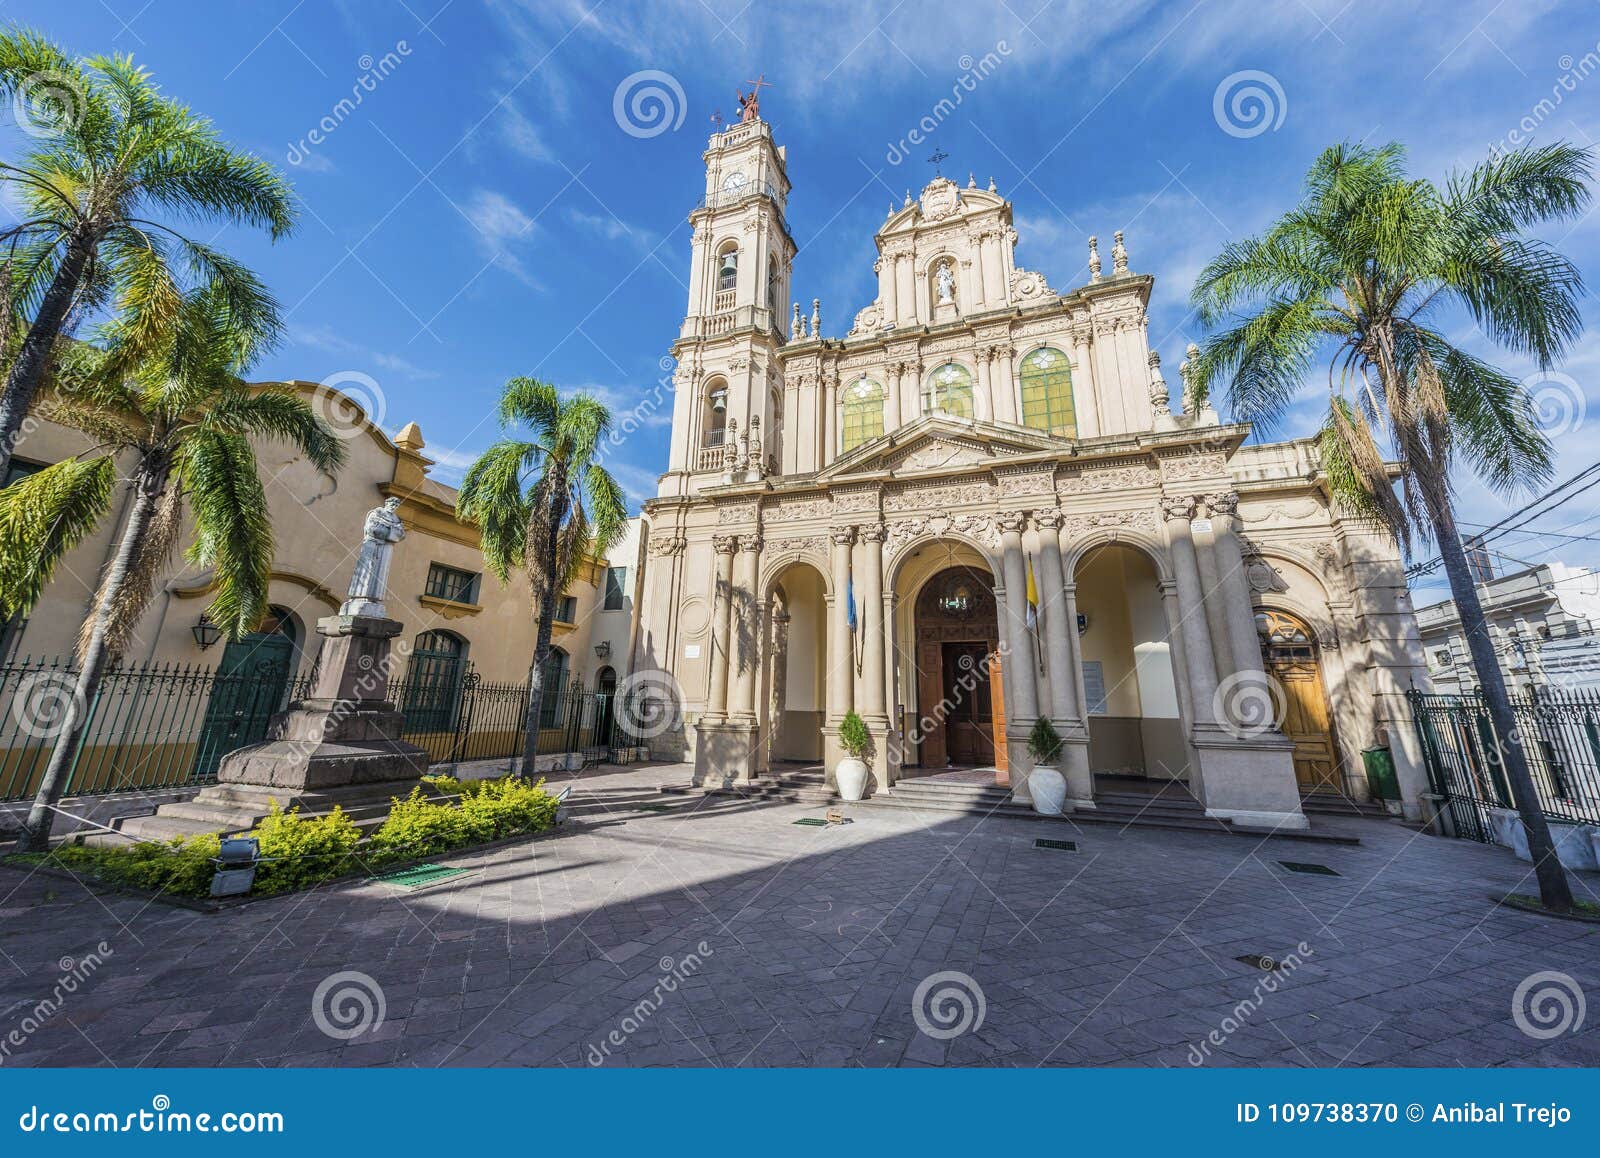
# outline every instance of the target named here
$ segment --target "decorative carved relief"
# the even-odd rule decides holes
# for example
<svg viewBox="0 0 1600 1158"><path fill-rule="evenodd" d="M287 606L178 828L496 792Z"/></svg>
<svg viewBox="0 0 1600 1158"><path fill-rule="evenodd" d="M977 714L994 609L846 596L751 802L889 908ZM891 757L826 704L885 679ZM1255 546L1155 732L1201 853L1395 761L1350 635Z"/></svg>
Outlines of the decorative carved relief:
<svg viewBox="0 0 1600 1158"><path fill-rule="evenodd" d="M1109 491L1149 488L1158 485L1161 479L1160 472L1144 463L1106 469L1085 470L1061 477L1057 485L1058 492L1065 495L1099 493Z"/></svg>
<svg viewBox="0 0 1600 1158"><path fill-rule="evenodd" d="M904 511L947 510L954 507L991 502L995 496L994 488L986 482L973 482L924 485L909 483L885 496L884 507L886 511Z"/></svg>
<svg viewBox="0 0 1600 1158"><path fill-rule="evenodd" d="M1017 473L1005 472L999 475L1000 495L1012 497L1054 494L1053 465L1043 469Z"/></svg>
<svg viewBox="0 0 1600 1158"><path fill-rule="evenodd" d="M1167 481L1191 481L1227 477L1227 462L1225 456L1219 453L1198 452L1161 459L1161 475Z"/></svg>
<svg viewBox="0 0 1600 1158"><path fill-rule="evenodd" d="M1042 300L1049 295L1051 291L1043 275L1038 272L1013 269L1010 280L1011 300L1024 302Z"/></svg>
<svg viewBox="0 0 1600 1158"><path fill-rule="evenodd" d="M686 549L687 541L684 536L669 536L663 537L651 536L648 546L649 554L654 557L669 557L679 555Z"/></svg>
<svg viewBox="0 0 1600 1158"><path fill-rule="evenodd" d="M1064 530L1075 536L1081 536L1103 528L1123 528L1143 531L1154 534L1158 526L1154 510L1146 509L1101 512L1089 515L1071 515L1066 517Z"/></svg>

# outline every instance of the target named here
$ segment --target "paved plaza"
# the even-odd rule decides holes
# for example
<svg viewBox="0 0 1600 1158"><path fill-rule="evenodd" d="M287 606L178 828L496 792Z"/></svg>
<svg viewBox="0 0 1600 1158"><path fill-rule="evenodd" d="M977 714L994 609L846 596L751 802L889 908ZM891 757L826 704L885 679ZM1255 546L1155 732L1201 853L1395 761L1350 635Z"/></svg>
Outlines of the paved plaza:
<svg viewBox="0 0 1600 1158"><path fill-rule="evenodd" d="M203 914L34 873L0 872L0 1045L5 1065L528 1065L881 1066L904 1065L1600 1065L1600 1009L1558 1019L1553 1037L1538 1019L1600 992L1600 927L1493 909L1489 894L1534 890L1525 865L1498 848L1428 837L1382 820L1321 821L1320 828L1360 836L1359 847L856 806L846 827L797 825L817 807L657 793L658 785L687 783L686 767L602 767L576 777L577 800L590 802L559 834L437 861L471 871L415 892L375 882L349 883ZM1290 873L1283 860L1327 865L1339 876ZM1076 841L1076 851L1035 847L1038 839ZM1597 879L1586 873L1577 887L1592 900ZM1270 957L1275 971L1237 958Z"/></svg>

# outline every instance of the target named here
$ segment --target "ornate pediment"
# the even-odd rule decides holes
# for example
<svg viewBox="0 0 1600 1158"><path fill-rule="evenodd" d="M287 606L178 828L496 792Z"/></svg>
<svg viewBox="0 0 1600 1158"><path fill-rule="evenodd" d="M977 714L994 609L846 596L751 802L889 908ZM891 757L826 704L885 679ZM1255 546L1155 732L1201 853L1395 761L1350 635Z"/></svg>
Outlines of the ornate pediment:
<svg viewBox="0 0 1600 1158"><path fill-rule="evenodd" d="M819 480L838 481L857 475L880 475L885 472L898 476L941 473L990 465L1014 456L1047 451L1063 451L1069 444L1042 434L930 415L844 455L819 474Z"/></svg>

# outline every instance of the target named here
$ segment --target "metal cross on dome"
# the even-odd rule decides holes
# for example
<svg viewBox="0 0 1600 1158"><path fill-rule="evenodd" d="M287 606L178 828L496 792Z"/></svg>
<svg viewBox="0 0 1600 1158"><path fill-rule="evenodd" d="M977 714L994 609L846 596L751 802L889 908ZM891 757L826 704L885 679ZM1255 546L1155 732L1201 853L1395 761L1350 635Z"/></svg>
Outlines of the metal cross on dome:
<svg viewBox="0 0 1600 1158"><path fill-rule="evenodd" d="M935 164L936 176L942 176L942 172L940 167L943 160L948 159L949 154L939 147L928 159L929 163Z"/></svg>

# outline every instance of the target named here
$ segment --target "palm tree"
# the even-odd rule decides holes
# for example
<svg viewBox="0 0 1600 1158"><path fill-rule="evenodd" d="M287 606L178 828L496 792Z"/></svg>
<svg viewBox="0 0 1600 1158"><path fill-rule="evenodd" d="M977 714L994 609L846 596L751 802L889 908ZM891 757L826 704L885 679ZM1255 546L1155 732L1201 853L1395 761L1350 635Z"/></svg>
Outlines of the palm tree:
<svg viewBox="0 0 1600 1158"><path fill-rule="evenodd" d="M207 615L232 640L255 628L265 611L274 543L268 505L250 438L266 438L289 444L325 474L339 469L345 448L305 399L286 387L251 387L239 379L262 349L262 337L232 315L227 290L209 286L186 296L166 343L152 351L134 321L112 322L104 348L75 343L64 350L38 407L44 417L87 434L96 444L91 452L63 460L0 490L0 617L23 613L33 604L60 558L107 516L118 474L128 472L130 500L115 554L105 569L78 641L77 672L72 698L27 821L27 847L46 850L55 809L79 748L103 670L132 634L189 516L195 532L185 558L214 572L215 596Z"/></svg>
<svg viewBox="0 0 1600 1158"><path fill-rule="evenodd" d="M551 650L556 598L575 578L586 554L602 555L613 547L626 529L627 509L622 489L597 459L611 423L610 413L600 401L581 393L563 399L553 385L521 376L507 382L498 408L502 427L520 425L529 431L532 440L502 439L485 451L466 473L457 502L457 515L479 527L484 560L503 583L514 569L526 569L539 622L526 713L522 773L530 776L535 766L544 693L544 667Z"/></svg>
<svg viewBox="0 0 1600 1158"><path fill-rule="evenodd" d="M1437 184L1407 177L1400 145L1376 149L1342 144L1323 151L1308 173L1304 199L1258 237L1230 243L1200 274L1191 297L1203 324L1223 327L1206 342L1193 371L1202 398L1212 381L1225 378L1236 417L1270 424L1285 414L1313 366L1328 361L1329 412L1318 436L1322 465L1332 492L1352 509L1389 527L1409 554L1413 528L1438 545L1534 862L1543 901L1551 910L1569 911L1573 902L1517 736L1512 708L1454 517L1451 470L1457 459L1500 494L1538 486L1551 476L1551 451L1522 383L1452 343L1439 323L1448 310L1469 315L1490 339L1546 369L1580 333L1581 275L1568 260L1524 231L1535 224L1578 216L1589 201L1590 154L1565 144L1507 152ZM1400 458L1398 493L1379 442L1382 437Z"/></svg>
<svg viewBox="0 0 1600 1158"><path fill-rule="evenodd" d="M188 238L149 216L154 213L188 221L212 220L266 228L274 241L290 232L295 219L292 188L271 164L225 145L209 121L161 94L148 72L123 55L74 59L38 33L13 27L0 33L0 99L10 99L35 147L18 161L0 161L0 181L20 203L18 223L0 231L0 271L31 319L13 359L9 358L0 409L0 478L4 477L23 421L48 372L59 339L87 311L109 305L125 318L127 339L161 345L181 306L186 287L211 283L243 326L263 333L277 327L277 303L250 271L213 246Z"/></svg>

